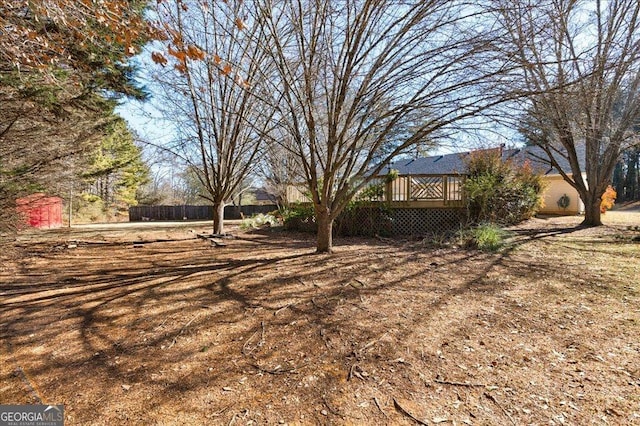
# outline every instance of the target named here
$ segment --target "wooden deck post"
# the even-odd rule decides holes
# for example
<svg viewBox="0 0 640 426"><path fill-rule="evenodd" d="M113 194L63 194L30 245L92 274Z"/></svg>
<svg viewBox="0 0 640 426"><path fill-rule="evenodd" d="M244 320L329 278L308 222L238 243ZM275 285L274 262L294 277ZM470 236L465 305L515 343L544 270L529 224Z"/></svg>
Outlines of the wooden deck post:
<svg viewBox="0 0 640 426"><path fill-rule="evenodd" d="M443 192L442 190L443 196L443 202L445 206L449 204L448 193L448 181L449 177L447 175L443 175L442 178L442 184Z"/></svg>
<svg viewBox="0 0 640 426"><path fill-rule="evenodd" d="M392 194L393 189L392 185L392 181L386 181L385 183L384 196L384 200L386 203L390 203L393 199L393 192Z"/></svg>

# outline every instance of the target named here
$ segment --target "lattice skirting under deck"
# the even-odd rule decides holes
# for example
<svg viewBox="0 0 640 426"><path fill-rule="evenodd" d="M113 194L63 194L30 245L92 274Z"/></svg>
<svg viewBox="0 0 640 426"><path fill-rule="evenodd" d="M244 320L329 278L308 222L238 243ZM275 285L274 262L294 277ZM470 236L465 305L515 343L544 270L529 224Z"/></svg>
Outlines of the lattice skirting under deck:
<svg viewBox="0 0 640 426"><path fill-rule="evenodd" d="M417 236L426 234L443 232L458 229L464 221L466 217L466 210L458 208L433 208L429 209L409 208L397 208L392 210L391 215L393 219L392 231L394 235L408 235Z"/></svg>

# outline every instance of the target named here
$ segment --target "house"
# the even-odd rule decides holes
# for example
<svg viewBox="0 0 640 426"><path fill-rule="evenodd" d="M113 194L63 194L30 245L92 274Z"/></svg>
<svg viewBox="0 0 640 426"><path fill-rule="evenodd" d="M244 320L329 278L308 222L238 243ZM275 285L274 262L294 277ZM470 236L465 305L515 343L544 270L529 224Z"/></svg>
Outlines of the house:
<svg viewBox="0 0 640 426"><path fill-rule="evenodd" d="M550 165L547 154L539 147L535 146L529 146L519 149L504 150L504 158L512 158L516 162L521 164L528 160L536 172L541 173L547 186L543 195L544 204L539 213L546 214L569 215L584 214L585 206L576 189L566 182L558 170ZM583 170L582 177L586 183L586 159L585 161L586 154L584 144L576 147L580 169ZM568 160L560 156L556 156L560 167L569 177L573 176L570 165Z"/></svg>
<svg viewBox="0 0 640 426"><path fill-rule="evenodd" d="M255 198L255 205L274 205L278 204L278 197L270 191L264 188L254 188L252 191Z"/></svg>
<svg viewBox="0 0 640 426"><path fill-rule="evenodd" d="M370 180L367 187L360 192L359 196L366 196L365 200L376 202L386 201L392 220L392 234L397 235L424 235L430 232L457 229L466 217L466 213L463 186L466 178L467 162L470 152L397 160L385 167L379 175ZM539 213L548 214L574 215L584 212L584 206L576 190L563 179L558 170L550 166L549 161L545 161L546 155L539 147L526 147L515 149L500 149L504 160L509 160L519 164L529 163L543 178L547 185L544 195L544 206ZM310 203L302 185L290 185L287 190L291 202ZM559 164L562 170L571 175L569 163L565 161ZM581 162L580 166L584 170L584 152L578 152ZM392 169L396 175L392 179L387 178ZM377 187L380 191L368 191L371 186Z"/></svg>
<svg viewBox="0 0 640 426"><path fill-rule="evenodd" d="M391 201L407 201L430 198L423 195L430 195L433 201L442 199L449 205L454 205L457 200L463 200L460 191L461 183L466 171L466 162L470 152L457 153L410 159L397 160L386 167L384 171L397 170L399 178L394 181ZM537 173L542 174L547 187L544 193L544 206L539 213L548 214L575 215L584 212L584 205L576 189L566 182L558 170L551 166L546 154L540 147L528 146L523 148L507 149L501 149L503 159L513 161L517 164L524 164L527 160ZM558 164L567 175L572 176L570 164L566 159L561 159ZM584 148L579 147L578 152L581 169L584 170ZM445 184L439 184L439 176L447 176ZM405 187L417 185L417 189L410 190Z"/></svg>

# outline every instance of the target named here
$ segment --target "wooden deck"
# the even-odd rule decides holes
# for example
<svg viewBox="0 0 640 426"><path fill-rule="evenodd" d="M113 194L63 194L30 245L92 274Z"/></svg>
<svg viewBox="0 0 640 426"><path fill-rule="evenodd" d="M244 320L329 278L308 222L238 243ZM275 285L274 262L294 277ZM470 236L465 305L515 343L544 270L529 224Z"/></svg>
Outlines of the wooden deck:
<svg viewBox="0 0 640 426"><path fill-rule="evenodd" d="M366 187L362 189L356 197L362 199L373 202L384 202L393 208L420 208L424 209L443 208L458 208L464 206L464 196L462 187L465 177L464 175L400 175L391 182L387 182L385 177L380 177L372 180ZM304 193L304 189L292 186L288 191L289 202L306 203L311 201ZM377 187L379 191L370 191L370 189ZM375 196L370 196L373 192L378 194Z"/></svg>

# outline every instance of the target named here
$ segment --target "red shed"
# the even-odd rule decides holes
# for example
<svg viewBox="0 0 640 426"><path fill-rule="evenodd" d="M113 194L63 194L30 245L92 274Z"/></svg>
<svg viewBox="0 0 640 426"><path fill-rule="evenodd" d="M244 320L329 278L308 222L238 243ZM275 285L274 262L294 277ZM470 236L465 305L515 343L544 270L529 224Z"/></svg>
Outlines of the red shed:
<svg viewBox="0 0 640 426"><path fill-rule="evenodd" d="M29 226L37 228L58 228L62 226L62 199L58 197L50 197L41 193L37 193L16 200L17 208L18 212L24 216L24 223Z"/></svg>

